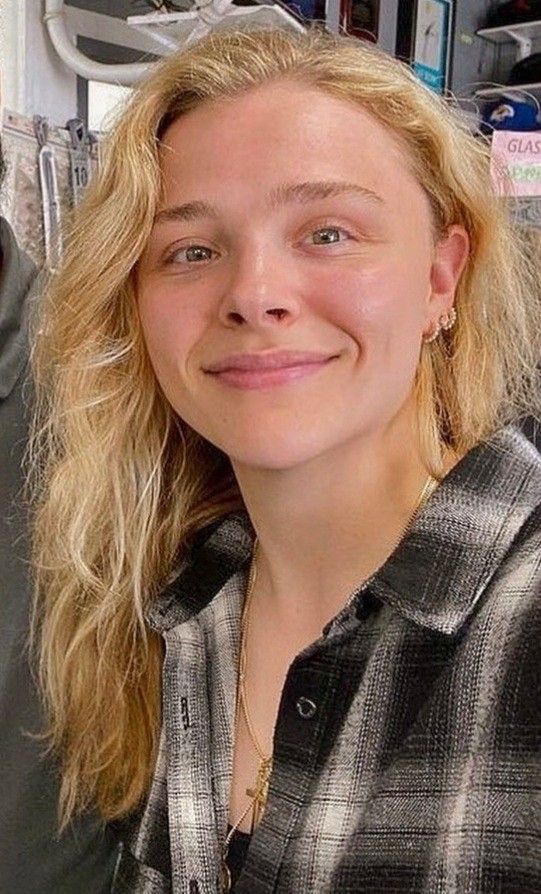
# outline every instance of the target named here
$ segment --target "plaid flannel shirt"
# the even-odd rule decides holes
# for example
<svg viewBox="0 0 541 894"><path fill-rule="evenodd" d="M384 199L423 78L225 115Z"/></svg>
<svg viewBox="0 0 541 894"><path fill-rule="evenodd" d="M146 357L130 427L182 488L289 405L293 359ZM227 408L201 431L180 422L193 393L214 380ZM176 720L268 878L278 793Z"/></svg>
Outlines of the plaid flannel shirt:
<svg viewBox="0 0 541 894"><path fill-rule="evenodd" d="M274 735L274 761L266 811L253 836L237 889L240 894L294 894L334 892L405 892L539 894L541 890L540 707L541 635L541 457L517 430L509 426L469 452L438 487L395 552L291 665L284 685ZM163 591L148 621L164 635L166 650L163 672L164 721L159 755L147 804L127 828L112 890L142 894L215 894L219 889L220 860L226 834L231 776L240 614L254 535L246 516L233 515L218 523L194 548L176 580Z"/></svg>

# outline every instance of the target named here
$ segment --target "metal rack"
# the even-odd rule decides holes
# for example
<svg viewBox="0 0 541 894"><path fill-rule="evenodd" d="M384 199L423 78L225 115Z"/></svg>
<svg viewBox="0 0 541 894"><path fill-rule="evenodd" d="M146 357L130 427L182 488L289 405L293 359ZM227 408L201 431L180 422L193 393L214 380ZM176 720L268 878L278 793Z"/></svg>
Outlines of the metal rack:
<svg viewBox="0 0 541 894"><path fill-rule="evenodd" d="M260 26L269 26L284 27L303 32L304 27L299 20L280 5L273 3L248 6L236 6L229 0L211 0L205 3L196 2L190 9L173 13L153 13L128 17L126 21L129 25L148 36L152 37L165 51L170 53L198 39L211 30L245 26L248 23Z"/></svg>
<svg viewBox="0 0 541 894"><path fill-rule="evenodd" d="M478 29L476 33L481 38L496 45L515 43L516 47L516 53L517 61L527 57L531 54L533 41L541 38L541 20L526 22L509 25ZM504 89L506 93L513 92L528 92L541 97L541 82L517 85L503 85L475 90L475 96L480 98L489 99L498 97Z"/></svg>

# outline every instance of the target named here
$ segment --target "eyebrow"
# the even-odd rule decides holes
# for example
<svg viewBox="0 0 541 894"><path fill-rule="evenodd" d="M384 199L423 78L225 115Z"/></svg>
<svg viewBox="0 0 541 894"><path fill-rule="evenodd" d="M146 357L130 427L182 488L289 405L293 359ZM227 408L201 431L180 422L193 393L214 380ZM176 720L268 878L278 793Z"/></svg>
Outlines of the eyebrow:
<svg viewBox="0 0 541 894"><path fill-rule="evenodd" d="M314 181L280 185L271 191L266 200L267 206L271 209L275 209L284 205L294 203L307 204L313 201L341 195L348 193L352 193L377 204L384 204L382 197L372 190L355 183L340 181ZM172 221L192 221L203 217L217 219L219 215L217 208L203 201L193 201L183 204L162 209L155 215L154 224Z"/></svg>

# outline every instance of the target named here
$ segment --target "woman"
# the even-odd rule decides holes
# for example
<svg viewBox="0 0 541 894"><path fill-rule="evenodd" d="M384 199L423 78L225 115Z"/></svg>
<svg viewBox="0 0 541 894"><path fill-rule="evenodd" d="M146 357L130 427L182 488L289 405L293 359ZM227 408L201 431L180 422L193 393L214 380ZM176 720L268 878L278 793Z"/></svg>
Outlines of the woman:
<svg viewBox="0 0 541 894"><path fill-rule="evenodd" d="M501 207L491 194L487 147L473 138L454 111L420 85L407 68L368 45L313 30L302 36L276 31L217 34L166 61L137 92L111 138L103 170L74 226L63 266L44 306L34 358L40 403L33 451L41 469L34 541L42 682L50 713L50 738L63 760L62 821L92 804L124 830L115 891L208 893L235 885L238 892L539 891L541 867L534 845L540 818L532 801L538 706L533 700L538 671L541 465L538 454L511 423L538 405L539 314L530 272Z"/></svg>

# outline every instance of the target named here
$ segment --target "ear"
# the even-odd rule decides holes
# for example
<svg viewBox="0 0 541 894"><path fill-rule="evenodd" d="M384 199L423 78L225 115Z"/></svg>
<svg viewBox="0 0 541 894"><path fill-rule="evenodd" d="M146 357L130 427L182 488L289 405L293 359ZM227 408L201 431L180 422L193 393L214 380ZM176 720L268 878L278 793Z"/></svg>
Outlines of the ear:
<svg viewBox="0 0 541 894"><path fill-rule="evenodd" d="M453 305L455 293L460 276L466 264L470 249L470 242L468 234L465 228L459 225L452 225L435 245L433 259L430 272L430 280L431 292L428 300L427 313L427 322L432 328L438 325L439 318L443 315L448 313Z"/></svg>

